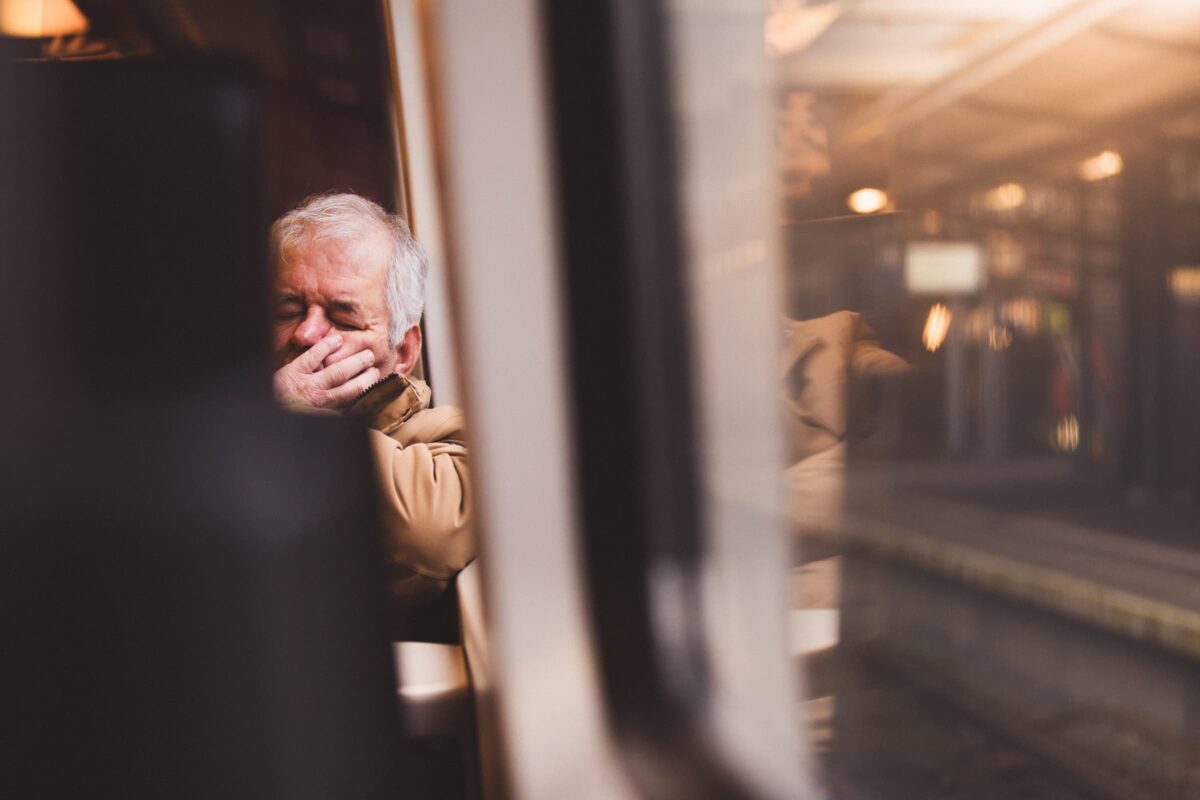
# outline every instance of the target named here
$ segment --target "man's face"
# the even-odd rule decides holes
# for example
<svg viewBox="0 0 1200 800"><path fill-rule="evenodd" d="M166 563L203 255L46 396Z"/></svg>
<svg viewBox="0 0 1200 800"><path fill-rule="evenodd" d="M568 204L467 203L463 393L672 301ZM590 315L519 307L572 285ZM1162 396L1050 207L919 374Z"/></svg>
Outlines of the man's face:
<svg viewBox="0 0 1200 800"><path fill-rule="evenodd" d="M389 248L385 236L379 235L358 241L318 240L288 251L286 262L277 265L276 281L274 342L278 368L289 363L334 330L342 336L341 348L326 359L326 363L333 363L362 350L370 350L381 376L396 371L398 353L389 343L389 317L385 301L385 293Z"/></svg>

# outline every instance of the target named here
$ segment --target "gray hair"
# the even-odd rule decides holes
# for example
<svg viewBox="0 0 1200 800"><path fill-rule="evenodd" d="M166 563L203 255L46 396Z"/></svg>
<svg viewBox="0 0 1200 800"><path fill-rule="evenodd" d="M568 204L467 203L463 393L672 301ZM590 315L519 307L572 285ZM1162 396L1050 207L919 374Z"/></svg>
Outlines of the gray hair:
<svg viewBox="0 0 1200 800"><path fill-rule="evenodd" d="M274 263L282 263L292 249L319 239L350 241L360 240L374 232L381 232L388 236L391 246L385 292L385 301L389 316L389 339L392 347L398 346L407 331L421 320L425 298L425 283L429 267L428 258L402 218L387 212L377 204L358 195L346 193L333 193L310 196L298 207L280 217L271 227L271 255Z"/></svg>

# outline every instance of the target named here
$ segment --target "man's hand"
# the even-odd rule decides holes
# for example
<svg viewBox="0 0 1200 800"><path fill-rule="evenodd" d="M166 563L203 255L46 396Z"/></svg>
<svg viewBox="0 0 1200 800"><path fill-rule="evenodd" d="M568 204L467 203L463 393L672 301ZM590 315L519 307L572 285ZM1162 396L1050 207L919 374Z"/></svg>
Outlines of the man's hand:
<svg viewBox="0 0 1200 800"><path fill-rule="evenodd" d="M348 405L380 379L380 371L373 366L374 356L370 350L361 350L350 355L338 354L340 358L326 365L326 359L342 345L342 337L336 333L330 333L294 360L277 370L274 375L274 389L277 400L284 405L304 405L318 408L337 409Z"/></svg>

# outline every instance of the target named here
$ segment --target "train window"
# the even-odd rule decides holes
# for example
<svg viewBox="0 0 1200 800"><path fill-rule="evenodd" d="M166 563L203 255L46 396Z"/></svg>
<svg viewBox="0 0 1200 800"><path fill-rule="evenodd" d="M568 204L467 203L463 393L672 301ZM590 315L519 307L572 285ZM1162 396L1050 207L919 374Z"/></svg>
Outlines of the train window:
<svg viewBox="0 0 1200 800"><path fill-rule="evenodd" d="M1200 740L1195 717L1200 649L1200 285L1200 76L1200 8L1168 0L1073 2L962 0L772 0L765 18L706 3L673 3L697 389L707 470L708 549L714 562L767 571L754 510L769 504L756 461L782 454L788 536L788 647L801 684L800 723L827 791L833 797L1191 797L1200 785ZM755 66L735 42L751 35L770 64L771 131L754 128ZM751 422L768 390L784 423L775 448L754 438ZM773 186L756 184L754 136L774 137ZM715 581L707 589L715 618L754 589ZM747 648L737 631L724 631L727 650ZM753 234L767 218L779 221L773 238Z"/></svg>
<svg viewBox="0 0 1200 800"><path fill-rule="evenodd" d="M94 702L55 647L28 671L47 749L59 753L58 730L81 730L106 774L142 774L145 751L183 760L150 781L224 785L223 763L175 732L205 729L264 795L281 780L298 795L354 794L361 782L441 785L454 795L910 798L1190 798L1200 796L1200 166L1200 6L1186 0L612 0L595 3L251 2L104 0L0 3L0 54L47 70L0 77L29 113L0 118L11 182L0 183L5 276L17 329L44 310L74 336L42 338L15 358L44 390L4 400L67 420L90 393L118 398L67 425L15 426L3 473L57 485L57 450L86 494L78 506L11 480L22 549L5 563L44 566L0 584L33 598L67 574L88 575L49 624L31 623L36 642L79 629L109 696L81 729L76 711ZM246 443L245 467L280 416L260 379L222 439L187 421L213 388L118 363L181 364L177 331L155 345L142 314L122 342L174 350L102 352L83 309L162 308L156 288L216 276L238 286L239 318L253 332L266 243L254 232L313 192L353 190L406 217L432 254L427 357L439 404L471 401L473 480L484 487L485 559L462 580L465 602L406 573L395 580L399 600L438 589L429 628L394 630L401 675L433 676L400 715L413 749L397 749L380 605L359 579L379 564L366 461L330 428L328 451L345 457L344 491L328 499L320 459L260 453L275 472L257 484L214 454L219 441ZM132 490L130 532L184 508L231 508L237 524L200 513L195 541L229 545L201 580L186 552L159 571L160 542L192 541L149 528L110 553L105 546ZM296 518L313 528L296 564L244 567L245 542L297 536L306 527L266 508L279 476L302 472ZM230 575L243 582L188 648L154 594L180 587L199 610ZM221 366L258 354L237 380L262 377L267 352L195 330L189 340ZM147 395L170 401L153 430L190 429L187 445L106 410L144 407ZM110 623L134 606L157 611L127 643L109 641ZM177 667L199 691L182 713L159 681ZM132 718L148 748L115 752L111 720ZM347 748L350 700L373 746ZM129 371L153 394L112 394L111 381ZM272 744L265 761L224 726ZM197 499L211 485L247 506ZM235 648L224 634L261 617ZM461 618L467 621L467 661L455 647ZM295 448L323 443L290 426ZM63 226L59 199L82 223ZM231 53L251 70L215 65ZM142 701L158 718L126 713Z"/></svg>

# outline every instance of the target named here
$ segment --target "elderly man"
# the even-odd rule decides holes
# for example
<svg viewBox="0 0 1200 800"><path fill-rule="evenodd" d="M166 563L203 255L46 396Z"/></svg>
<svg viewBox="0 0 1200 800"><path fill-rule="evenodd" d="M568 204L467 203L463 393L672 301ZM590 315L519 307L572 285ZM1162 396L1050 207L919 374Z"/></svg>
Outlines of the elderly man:
<svg viewBox="0 0 1200 800"><path fill-rule="evenodd" d="M469 527L470 493L462 412L450 407L430 408L430 387L411 376L422 348L421 319L428 260L403 221L370 201L350 193L316 196L274 222L271 233L271 249L275 272L274 343L278 362L274 378L276 398L287 407L335 410L362 419L370 429L371 448L384 499L383 508L394 609L393 636L398 639L447 640L455 635L452 593L447 591L451 579L474 557L474 541Z"/></svg>

